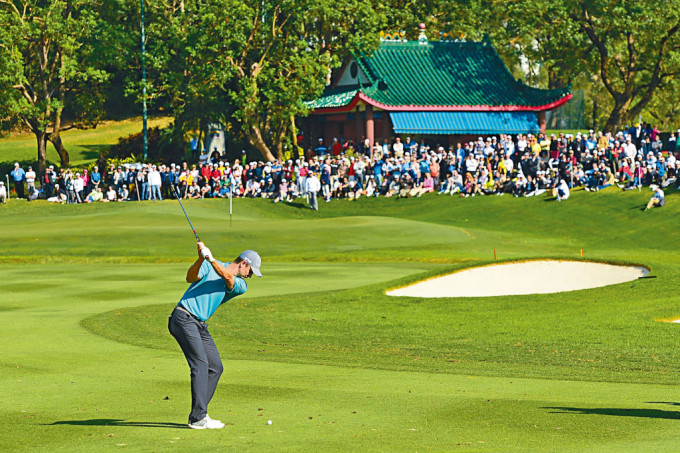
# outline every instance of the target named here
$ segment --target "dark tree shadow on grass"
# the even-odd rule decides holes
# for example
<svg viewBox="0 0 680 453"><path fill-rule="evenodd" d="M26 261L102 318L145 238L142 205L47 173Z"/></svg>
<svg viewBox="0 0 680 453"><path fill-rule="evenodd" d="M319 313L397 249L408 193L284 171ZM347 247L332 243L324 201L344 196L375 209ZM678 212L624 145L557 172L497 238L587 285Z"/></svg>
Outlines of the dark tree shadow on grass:
<svg viewBox="0 0 680 453"><path fill-rule="evenodd" d="M282 202L286 205L294 208L301 209L310 209L308 205L300 202Z"/></svg>
<svg viewBox="0 0 680 453"><path fill-rule="evenodd" d="M87 419L85 420L71 420L57 421L50 424L45 424L48 426L62 425L85 426L102 426L125 427L141 427L162 428L189 429L186 424L159 422L129 422L122 419Z"/></svg>
<svg viewBox="0 0 680 453"><path fill-rule="evenodd" d="M545 407L542 409L550 409L554 410L552 413L560 414L573 413L584 415L603 415L612 416L635 417L648 418L680 420L680 412L676 411L667 411L656 409L637 409L615 408L584 408L562 407ZM678 405L678 403L666 403L671 404Z"/></svg>
<svg viewBox="0 0 680 453"><path fill-rule="evenodd" d="M92 145L79 145L83 150L81 153L82 158L86 160L94 160L98 159L100 155L111 146L108 144L94 144Z"/></svg>

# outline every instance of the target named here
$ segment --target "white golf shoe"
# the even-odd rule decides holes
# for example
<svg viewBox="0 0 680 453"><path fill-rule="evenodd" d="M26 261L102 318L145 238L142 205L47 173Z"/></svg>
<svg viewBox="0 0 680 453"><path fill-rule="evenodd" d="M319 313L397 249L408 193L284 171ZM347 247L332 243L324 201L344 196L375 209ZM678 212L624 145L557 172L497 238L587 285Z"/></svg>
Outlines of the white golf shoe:
<svg viewBox="0 0 680 453"><path fill-rule="evenodd" d="M188 424L189 428L194 429L220 429L225 427L225 425L219 421L211 419L206 415L205 418L196 422Z"/></svg>
<svg viewBox="0 0 680 453"><path fill-rule="evenodd" d="M212 419L208 414L206 414L206 418L211 422L215 424L221 425L220 428L222 428L226 425L219 420Z"/></svg>

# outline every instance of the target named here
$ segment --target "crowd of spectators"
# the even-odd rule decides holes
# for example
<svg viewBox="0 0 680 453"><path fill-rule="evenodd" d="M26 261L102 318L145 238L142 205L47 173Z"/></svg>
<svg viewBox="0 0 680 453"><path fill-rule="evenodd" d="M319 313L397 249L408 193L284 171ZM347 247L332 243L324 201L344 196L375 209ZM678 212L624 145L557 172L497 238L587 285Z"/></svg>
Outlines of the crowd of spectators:
<svg viewBox="0 0 680 453"><path fill-rule="evenodd" d="M26 172L17 163L11 175L18 196L23 196L25 182L28 199L44 198L50 201L65 203L158 200L174 196L174 186L181 198L205 198L242 197L265 198L278 202L306 196L314 209L317 194L327 202L336 199L354 200L362 196L387 197L418 197L430 192L461 197L492 195L534 196L548 192L559 200L567 199L572 188L582 187L589 191L598 191L611 186L626 190L652 186L680 188L680 160L676 159L680 144L673 133L664 144L657 129L644 125L637 126L614 134L591 131L581 134L527 134L480 137L447 148L398 137L373 144L363 141L358 146L335 139L327 149L321 140L303 156L281 162L247 162L245 157L230 163L217 153L194 164L187 163L164 165L140 164L124 165L73 173L70 169L55 169L52 165L38 179L30 166Z"/></svg>

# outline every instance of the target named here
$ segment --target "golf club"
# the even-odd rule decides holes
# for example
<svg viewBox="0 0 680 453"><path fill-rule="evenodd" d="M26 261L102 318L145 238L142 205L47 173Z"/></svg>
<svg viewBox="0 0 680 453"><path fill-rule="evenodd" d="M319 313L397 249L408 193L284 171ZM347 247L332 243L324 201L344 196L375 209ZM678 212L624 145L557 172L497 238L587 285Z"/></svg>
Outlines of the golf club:
<svg viewBox="0 0 680 453"><path fill-rule="evenodd" d="M198 235L190 220L186 211L182 204L180 199L179 194L175 185L170 186L172 187L173 192L179 203L190 226L194 234L197 241L197 242L201 242Z"/></svg>

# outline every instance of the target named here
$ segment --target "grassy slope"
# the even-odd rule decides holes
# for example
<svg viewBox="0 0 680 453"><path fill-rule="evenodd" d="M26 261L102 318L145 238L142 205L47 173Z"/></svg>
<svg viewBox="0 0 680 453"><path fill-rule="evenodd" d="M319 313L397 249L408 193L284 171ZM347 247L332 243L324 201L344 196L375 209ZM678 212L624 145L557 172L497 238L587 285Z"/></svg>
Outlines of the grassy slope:
<svg viewBox="0 0 680 453"><path fill-rule="evenodd" d="M96 160L104 149L113 144L117 143L120 138L141 132L142 128L141 118L133 118L123 121L108 121L100 123L95 129L79 130L75 129L61 133L62 140L70 156L71 165L82 165ZM37 147L35 137L29 133L22 133L0 140L0 162L23 161L35 161L37 157ZM149 118L148 127L165 127L171 122L170 118L160 117L162 118ZM52 144L48 142L47 160L58 164L60 160L58 155Z"/></svg>
<svg viewBox="0 0 680 453"><path fill-rule="evenodd" d="M251 282L248 296L220 309L210 326L228 368L210 413L234 425L216 434L173 429L186 418L188 375L182 356L165 330L166 316L184 287L182 277L194 253L190 231L176 203L61 206L16 203L1 207L3 224L0 315L5 320L2 338L10 347L0 351L0 381L6 390L0 401L0 411L12 427L0 434L0 449L87 451L125 448L147 450L211 448L243 450L453 450L642 450L673 451L678 442L674 387L679 363L675 342L676 325L653 322L656 318L678 315L677 261L671 241L649 239L678 237L676 195L671 194L666 208L643 214L639 210L649 193L576 193L569 203L490 197L460 200L433 196L415 200L365 200L324 204L320 213L252 200L236 200L233 227L229 229L227 203L209 200L187 202L187 209L200 234L218 256L233 256L242 247L257 248L265 258L266 279ZM463 266L491 261L494 247L502 260L546 256L576 258L583 247L588 258L647 264L659 278L593 290L551 295L482 299L396 299L383 296L384 288Z"/></svg>

